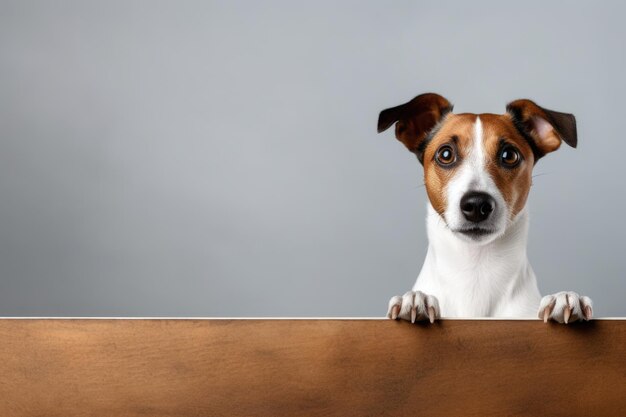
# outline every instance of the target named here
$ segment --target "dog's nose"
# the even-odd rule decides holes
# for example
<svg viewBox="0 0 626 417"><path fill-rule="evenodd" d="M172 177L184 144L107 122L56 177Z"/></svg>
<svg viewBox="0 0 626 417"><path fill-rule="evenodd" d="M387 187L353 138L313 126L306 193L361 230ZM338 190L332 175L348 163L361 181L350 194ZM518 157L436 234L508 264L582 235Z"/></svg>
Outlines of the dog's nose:
<svg viewBox="0 0 626 417"><path fill-rule="evenodd" d="M493 211L495 207L495 201L489 194L482 192L469 192L462 197L460 204L461 210L465 218L469 221L476 223L486 220Z"/></svg>

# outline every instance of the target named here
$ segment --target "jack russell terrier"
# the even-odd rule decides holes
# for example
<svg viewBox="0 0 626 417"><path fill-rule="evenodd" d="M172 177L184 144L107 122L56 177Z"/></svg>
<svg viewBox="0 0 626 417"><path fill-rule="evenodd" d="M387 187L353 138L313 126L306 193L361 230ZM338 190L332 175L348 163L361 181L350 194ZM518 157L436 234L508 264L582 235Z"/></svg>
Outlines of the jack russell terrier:
<svg viewBox="0 0 626 417"><path fill-rule="evenodd" d="M560 147L562 141L573 147L577 145L576 121L573 115L545 109L529 100L516 100L507 105L505 114L453 114L451 102L441 96L431 93L419 95L407 103L381 111L378 122L378 133L383 132L395 123L395 135L417 158L423 166L425 187L429 199L427 221L429 245L425 261L412 291L390 298L387 316L392 319L428 320L432 323L438 317L478 317L527 318L539 316L545 322L552 320L562 323L592 319L592 300L569 290L541 298L534 273L528 261L526 251L529 220L526 203L532 180L532 170L538 159Z"/></svg>

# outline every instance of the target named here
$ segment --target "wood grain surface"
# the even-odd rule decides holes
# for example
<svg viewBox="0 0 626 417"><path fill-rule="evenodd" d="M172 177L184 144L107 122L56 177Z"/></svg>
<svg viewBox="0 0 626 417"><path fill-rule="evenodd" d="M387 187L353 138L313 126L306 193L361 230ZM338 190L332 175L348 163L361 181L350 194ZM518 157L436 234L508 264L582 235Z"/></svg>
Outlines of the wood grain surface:
<svg viewBox="0 0 626 417"><path fill-rule="evenodd" d="M0 320L0 417L8 416L349 416L560 416L626 416L626 320L602 320L570 325L544 324L540 321L446 320L431 325L383 320L169 320L165 319L91 320L46 319Z"/></svg>

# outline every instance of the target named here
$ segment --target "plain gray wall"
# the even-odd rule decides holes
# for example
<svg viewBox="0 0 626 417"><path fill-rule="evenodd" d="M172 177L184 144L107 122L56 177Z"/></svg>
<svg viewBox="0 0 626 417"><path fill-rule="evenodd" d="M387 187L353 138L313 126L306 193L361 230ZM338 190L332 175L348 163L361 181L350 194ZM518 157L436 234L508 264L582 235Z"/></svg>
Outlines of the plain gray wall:
<svg viewBox="0 0 626 417"><path fill-rule="evenodd" d="M424 223L426 200L419 163L390 133L376 135L377 112L428 91L438 92L455 103L455 111L503 113L506 102L527 97L548 108L574 113L578 119L579 149L564 148L538 162L530 202L531 224L529 254L543 294L569 288L593 297L597 315L624 315L624 205L626 50L625 8L617 2L506 2L324 1L306 2L0 1L0 315L213 316L383 316L389 296L407 291L415 281L427 247Z"/></svg>

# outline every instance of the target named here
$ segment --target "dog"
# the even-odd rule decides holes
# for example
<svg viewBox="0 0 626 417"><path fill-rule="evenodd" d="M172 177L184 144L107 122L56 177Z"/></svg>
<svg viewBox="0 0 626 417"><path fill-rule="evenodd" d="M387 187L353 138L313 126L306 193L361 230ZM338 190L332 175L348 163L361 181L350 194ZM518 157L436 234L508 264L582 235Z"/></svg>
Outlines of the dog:
<svg viewBox="0 0 626 417"><path fill-rule="evenodd" d="M526 203L532 181L532 169L540 158L558 149L562 141L575 148L577 144L576 121L574 115L546 109L525 98L508 103L505 114L454 114L451 102L439 95L427 92L406 103L380 112L377 132L383 132L395 124L395 136L423 164L425 188L428 196L427 217L428 250L423 266L411 291L391 298L388 305L387 318L412 321L427 320L432 323L439 317L539 318L566 324L575 321L592 319L592 299L570 291L565 291L541 297L534 272L527 258L526 250L529 221Z"/></svg>

